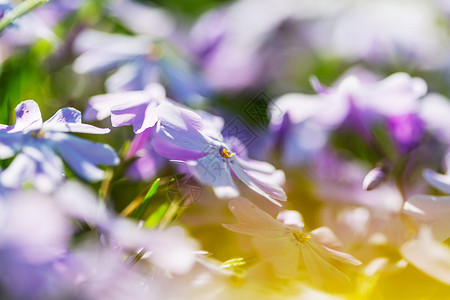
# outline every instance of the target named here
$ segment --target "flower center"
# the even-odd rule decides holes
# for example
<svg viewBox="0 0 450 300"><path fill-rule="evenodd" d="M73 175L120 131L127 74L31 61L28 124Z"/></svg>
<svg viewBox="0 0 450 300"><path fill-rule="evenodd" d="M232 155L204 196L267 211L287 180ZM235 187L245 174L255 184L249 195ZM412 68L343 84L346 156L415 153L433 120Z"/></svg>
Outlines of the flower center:
<svg viewBox="0 0 450 300"><path fill-rule="evenodd" d="M163 50L161 46L153 42L148 51L147 58L152 61L158 61L162 58L163 54Z"/></svg>
<svg viewBox="0 0 450 300"><path fill-rule="evenodd" d="M311 238L310 234L298 232L296 231L294 231L292 232L294 237L298 242L303 243L307 241L307 240Z"/></svg>
<svg viewBox="0 0 450 300"><path fill-rule="evenodd" d="M31 136L36 137L34 138L40 139L44 137L45 131L41 129L40 130L36 130L31 132Z"/></svg>
<svg viewBox="0 0 450 300"><path fill-rule="evenodd" d="M220 155L225 158L227 159L233 156L234 155L236 154L229 151L225 148L224 147L220 147L219 150Z"/></svg>

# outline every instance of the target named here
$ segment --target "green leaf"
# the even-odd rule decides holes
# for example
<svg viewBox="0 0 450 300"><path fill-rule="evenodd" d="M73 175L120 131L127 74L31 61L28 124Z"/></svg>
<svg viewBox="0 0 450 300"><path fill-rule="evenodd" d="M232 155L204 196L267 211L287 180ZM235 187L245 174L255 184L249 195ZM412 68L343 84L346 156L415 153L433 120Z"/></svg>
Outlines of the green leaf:
<svg viewBox="0 0 450 300"><path fill-rule="evenodd" d="M160 178L159 178L154 181L154 182L147 193L140 205L134 210L131 216L134 218L140 219L146 210L150 202L150 199L155 195L157 191L159 186Z"/></svg>
<svg viewBox="0 0 450 300"><path fill-rule="evenodd" d="M159 206L157 210L150 215L145 222L145 227L152 228L158 225L159 224L166 213L170 205L169 202L166 202Z"/></svg>

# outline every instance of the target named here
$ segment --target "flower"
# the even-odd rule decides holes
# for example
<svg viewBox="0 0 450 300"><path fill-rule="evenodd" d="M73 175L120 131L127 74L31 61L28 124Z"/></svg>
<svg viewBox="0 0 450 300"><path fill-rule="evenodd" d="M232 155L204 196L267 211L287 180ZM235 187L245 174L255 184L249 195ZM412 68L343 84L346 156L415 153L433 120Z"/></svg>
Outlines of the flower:
<svg viewBox="0 0 450 300"><path fill-rule="evenodd" d="M154 127L158 119L157 114L157 109L158 105L166 100L166 95L164 87L156 82L148 85L142 91L135 91L121 92L99 95L92 97L85 112L85 118L92 120L94 119L101 120L111 115L111 122L114 127L132 125L135 133L137 134L141 133L148 128Z"/></svg>
<svg viewBox="0 0 450 300"><path fill-rule="evenodd" d="M38 104L32 100L22 101L15 109L16 115L16 123L0 131L0 159L6 159L18 154L9 166L0 174L0 181L4 186L16 188L26 181L32 181L35 187L43 191L52 191L56 185L62 181L63 167L60 155L77 175L88 181L98 181L104 177L104 171L98 168L97 165L115 165L119 163L119 158L110 146L85 140L66 133L70 132L96 134L106 134L111 130L81 123L81 113L73 108L64 108L55 113L51 118L43 123Z"/></svg>
<svg viewBox="0 0 450 300"><path fill-rule="evenodd" d="M211 126L205 126L201 117L192 111L184 110L173 110L169 105L160 105L157 110L160 118L157 129L158 135L165 139L154 139L153 145L158 153L169 158L186 162L189 170L201 183L212 186L218 198L229 198L238 196L239 192L231 177L236 177L253 190L277 205L282 206L277 202L286 200L286 196L279 184L284 181L284 173L268 163L243 158L239 153L233 151L232 147L223 141L220 133L211 130ZM213 136L207 136L206 131Z"/></svg>
<svg viewBox="0 0 450 300"><path fill-rule="evenodd" d="M401 251L402 255L412 264L419 269L430 276L450 286L450 247L444 245L433 238L433 234L431 229L427 227L423 227L419 232L417 238L407 242L402 246Z"/></svg>
<svg viewBox="0 0 450 300"><path fill-rule="evenodd" d="M450 213L450 196L443 196L421 195L412 195L405 203L402 210L407 214L412 216L421 222L428 225L433 235L436 240L444 241L450 237L450 220L448 216ZM450 176L447 170L447 174L440 174L430 169L426 169L423 173L424 178L429 184L447 194L450 194ZM447 164L450 157L450 154L447 154Z"/></svg>
<svg viewBox="0 0 450 300"><path fill-rule="evenodd" d="M313 78L312 84L318 93L312 95L297 93L290 93L282 95L273 103L272 116L270 126L271 138L268 142L267 148L280 147L283 163L288 166L301 164L315 156L317 152L324 149L333 130L350 128L351 132L356 132L367 142L374 142L373 131L374 126L382 124L391 135L397 146L400 154L417 146L424 132L423 127L423 122L417 114L419 107L419 98L425 95L427 88L425 81L405 73L396 73L380 80L372 73L355 68L350 70L339 79L329 88L323 86Z"/></svg>
<svg viewBox="0 0 450 300"><path fill-rule="evenodd" d="M148 35L129 36L118 34L110 34L93 30L86 30L78 36L74 43L75 50L81 54L75 61L73 67L76 72L81 74L96 73L102 73L110 70L117 69L117 71L107 79L105 84L108 92L143 90L148 84L162 81L167 82L171 93L178 99L189 102L203 101L205 95L209 94L210 90L191 66L174 52L168 44Z"/></svg>
<svg viewBox="0 0 450 300"><path fill-rule="evenodd" d="M263 260L269 262L277 276L290 278L294 278L300 275L301 267L305 266L312 281L322 287L341 286L347 286L351 283L348 277L329 262L330 258L347 264L360 265L360 261L348 254L333 249L340 243L328 227L321 227L309 232L305 232L301 215L295 211L284 211L279 214L277 220L244 198L231 200L228 206L240 223L231 225L223 224L226 229L253 236L253 241Z"/></svg>

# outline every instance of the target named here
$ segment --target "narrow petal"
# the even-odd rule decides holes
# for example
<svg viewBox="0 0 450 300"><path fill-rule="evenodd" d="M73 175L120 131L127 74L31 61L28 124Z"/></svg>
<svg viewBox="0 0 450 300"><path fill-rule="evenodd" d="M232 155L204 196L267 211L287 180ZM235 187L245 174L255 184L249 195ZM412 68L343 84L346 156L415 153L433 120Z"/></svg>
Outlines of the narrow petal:
<svg viewBox="0 0 450 300"><path fill-rule="evenodd" d="M450 175L445 175L437 173L434 171L429 169L425 169L427 170L424 170L423 175L425 179L429 184L445 193L450 194Z"/></svg>
<svg viewBox="0 0 450 300"><path fill-rule="evenodd" d="M267 183L262 182L253 176L252 176L244 170L235 162L231 161L230 166L236 176L245 184L251 189L263 196L278 206L282 206L277 200L281 201L285 201L287 197L281 187Z"/></svg>
<svg viewBox="0 0 450 300"><path fill-rule="evenodd" d="M156 134L152 139L151 143L156 152L163 157L168 158L172 160L178 160L187 162L188 161L195 161L199 159L208 154L208 153L192 150L186 149L175 144L170 142L170 141L159 134Z"/></svg>
<svg viewBox="0 0 450 300"><path fill-rule="evenodd" d="M304 227L304 223L302 215L298 212L293 210L285 210L280 212L277 216L277 220L286 225L291 225L295 226L299 228L303 228Z"/></svg>
<svg viewBox="0 0 450 300"><path fill-rule="evenodd" d="M446 218L450 213L450 196L441 196L419 195L414 195L408 199L405 203L403 207L404 212L409 215L413 216L419 219L427 222L436 220L440 218Z"/></svg>
<svg viewBox="0 0 450 300"><path fill-rule="evenodd" d="M40 110L38 105L35 101L31 100L26 100L17 105L15 109L16 119L15 123L9 131L10 133L22 131L27 131L41 128L42 122L42 118Z"/></svg>
<svg viewBox="0 0 450 300"><path fill-rule="evenodd" d="M11 157L21 148L24 143L25 139L27 139L27 135L25 135L21 132L10 133L0 132L0 159L6 159Z"/></svg>
<svg viewBox="0 0 450 300"><path fill-rule="evenodd" d="M41 142L33 142L23 148L21 153L16 157L6 170L1 173L1 182L5 187L18 188L24 183L28 181L32 181L36 188L44 192L49 192L53 190L62 179L63 171L62 163L60 159L48 146Z"/></svg>
<svg viewBox="0 0 450 300"><path fill-rule="evenodd" d="M270 174L276 171L275 167L269 163L261 161L246 159L248 160L245 160L239 157L235 158L242 167L248 170L250 170L258 172Z"/></svg>
<svg viewBox="0 0 450 300"><path fill-rule="evenodd" d="M128 159L136 155L138 151L140 151L144 149L150 142L155 133L155 128L149 128L139 134L136 134L132 141L128 151L126 155L127 160Z"/></svg>
<svg viewBox="0 0 450 300"><path fill-rule="evenodd" d="M158 134L159 134L171 142L180 147L201 152L211 152L210 141L199 131L204 127L200 116L190 110L175 106L169 103L164 103L158 106L157 111L159 122L157 130Z"/></svg>
<svg viewBox="0 0 450 300"><path fill-rule="evenodd" d="M305 264L311 279L313 283L323 288L330 290L338 289L339 290L344 290L350 288L351 282L349 278L335 267L328 262L317 253L308 243L305 243L300 245Z"/></svg>
<svg viewBox="0 0 450 300"><path fill-rule="evenodd" d="M406 259L421 271L438 280L447 284L450 285L450 247L444 245L434 240L430 228L423 228L419 233L418 239L411 240L402 246L401 252Z"/></svg>
<svg viewBox="0 0 450 300"><path fill-rule="evenodd" d="M119 163L119 159L116 153L110 146L85 140L80 138L62 133L53 133L47 137L65 161L78 176L90 181L97 181L104 178L104 171L98 168L97 165L115 165Z"/></svg>
<svg viewBox="0 0 450 300"><path fill-rule="evenodd" d="M292 234L290 228L279 222L267 213L259 208L248 200L243 198L238 198L230 201L229 203L229 207L231 211L238 220L238 224L221 224L228 229L240 233L251 235L256 237L277 239L284 238L289 238Z"/></svg>
<svg viewBox="0 0 450 300"><path fill-rule="evenodd" d="M83 133L96 134L105 134L110 132L110 128L100 128L87 124L83 124L81 121L81 112L74 108L66 107L68 108L63 108L57 111L51 118L44 122L42 129L46 131L71 132Z"/></svg>
<svg viewBox="0 0 450 300"><path fill-rule="evenodd" d="M196 161L188 162L188 167L189 171L193 174L200 183L208 185L215 187L226 188L225 190L218 190L218 193L222 196L227 196L235 197L239 195L239 193L232 179L230 171L228 165L218 155L213 154L203 157ZM229 194L224 194L224 192L229 192Z"/></svg>
<svg viewBox="0 0 450 300"><path fill-rule="evenodd" d="M111 109L116 106L124 105L128 103L141 103L149 98L144 92L140 91L130 91L128 92L121 92L97 95L90 98L84 116L86 120L102 120L111 115Z"/></svg>
<svg viewBox="0 0 450 300"><path fill-rule="evenodd" d="M308 243L313 249L323 257L325 258L330 257L344 263L349 264L356 265L360 265L363 263L351 255L346 253L331 249L325 246L317 244L314 240Z"/></svg>
<svg viewBox="0 0 450 300"><path fill-rule="evenodd" d="M284 278L296 278L299 274L299 268L303 263L303 261L299 262L300 256L299 254L300 250L296 244L289 240L289 238L274 239L270 238L262 238L258 237L253 239L253 243L260 254L262 260L270 263L274 271L275 275Z"/></svg>
<svg viewBox="0 0 450 300"><path fill-rule="evenodd" d="M331 248L338 249L342 247L342 243L341 242L336 236L331 229L325 226L322 226L310 232L311 236L312 239L319 244Z"/></svg>
<svg viewBox="0 0 450 300"><path fill-rule="evenodd" d="M127 125L132 125L135 133L138 134L142 132L146 129L154 126L158 120L158 117L156 112L157 102L155 101L152 101L136 105L132 103L125 105L121 106L117 106L111 109L111 122L114 127L126 126Z"/></svg>

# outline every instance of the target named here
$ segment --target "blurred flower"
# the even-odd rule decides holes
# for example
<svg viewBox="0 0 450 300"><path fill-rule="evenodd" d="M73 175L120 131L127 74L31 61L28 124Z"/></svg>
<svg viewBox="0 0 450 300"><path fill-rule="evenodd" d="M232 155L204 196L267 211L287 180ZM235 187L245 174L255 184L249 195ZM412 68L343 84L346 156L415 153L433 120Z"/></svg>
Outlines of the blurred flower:
<svg viewBox="0 0 450 300"><path fill-rule="evenodd" d="M367 142L373 141L372 131L374 126L378 124L384 124L398 146L398 150L401 154L417 146L424 132L423 123L417 115L417 111L419 107L419 98L425 94L427 89L426 83L422 79L413 77L405 73L396 73L382 80L374 80L375 75L369 72L353 69L346 73L330 88L323 87L318 81L313 81L313 85L318 92L318 95L311 95L296 93L289 93L281 96L273 104L277 112L282 110L283 114L273 113L270 126L271 137L267 140L269 150L274 145L281 148L283 163L287 166L301 164L316 156L319 150L323 150L331 132L340 128L350 128L352 132L356 132Z"/></svg>
<svg viewBox="0 0 450 300"><path fill-rule="evenodd" d="M424 122L425 129L433 134L438 139L445 144L450 144L450 120L448 117L450 113L450 103L449 99L440 94L432 93L423 98L421 103L419 111L419 116Z"/></svg>
<svg viewBox="0 0 450 300"><path fill-rule="evenodd" d="M98 168L97 164L112 165L118 164L119 159L113 149L107 145L88 141L66 133L71 132L97 134L107 134L110 129L104 129L81 123L81 113L73 108L64 108L55 113L49 120L42 122L41 114L37 103L32 100L27 100L19 104L16 108L16 123L0 133L0 158L5 159L12 157L15 153L19 153L6 170L1 173L0 182L6 187L18 187L26 181L32 181L37 188L44 191L51 191L62 180L63 172L63 164L57 153L61 156L77 175L89 181L96 181L104 178L104 171Z"/></svg>
<svg viewBox="0 0 450 300"><path fill-rule="evenodd" d="M77 73L102 73L110 70L117 69L115 73L107 79L105 84L108 92L114 92L136 90L143 90L148 84L156 82L165 82L174 98L193 103L204 100L204 96L209 93L209 89L204 83L202 79L188 63L182 59L170 45L154 37L146 35L132 36L105 33L93 30L86 30L77 37L74 43L75 51L82 54L75 61L73 67Z"/></svg>
<svg viewBox="0 0 450 300"><path fill-rule="evenodd" d="M444 241L450 237L450 220L448 216L450 213L450 196L415 195L413 195L404 204L403 209L405 213L412 216L421 222L427 224L432 232L434 238L440 241ZM450 175L448 174L449 166L447 165L447 174L440 174L430 169L424 170L423 175L425 179L429 184L447 194L450 194ZM447 154L446 161L448 165L449 162L450 154Z"/></svg>
<svg viewBox="0 0 450 300"><path fill-rule="evenodd" d="M146 130L139 134L136 134L125 157L127 159L131 159L136 158L136 160L132 163L127 171L127 176L135 180L146 180L155 177L158 172L167 164L167 160L156 152L151 144L152 138L155 134L155 127Z"/></svg>
<svg viewBox="0 0 450 300"><path fill-rule="evenodd" d="M418 114L412 113L408 113L406 114L389 117L388 122L388 129L397 145L398 153L405 153L410 151L418 146L425 132L425 125L424 121L420 118Z"/></svg>
<svg viewBox="0 0 450 300"><path fill-rule="evenodd" d="M429 226L434 238L439 241L444 241L450 237L450 222L449 218L450 210L450 196L442 196L420 195L414 195L405 202L403 209L405 213L411 216Z"/></svg>
<svg viewBox="0 0 450 300"><path fill-rule="evenodd" d="M237 152L232 152L232 148L221 139L217 133L215 137L210 137L203 133L204 123L199 115L185 110L174 110L167 106L160 105L160 118L157 130L159 136L163 137L167 141L155 140L153 144L157 152L166 157L187 162L188 169L202 184L212 185L217 196L221 198L235 197L239 195L238 190L231 177L237 177L250 188L274 203L280 205L277 201L286 201L286 195L278 183L284 181L284 173L267 163L243 158Z"/></svg>
<svg viewBox="0 0 450 300"><path fill-rule="evenodd" d="M240 223L232 225L223 225L229 230L253 236L253 241L263 260L268 261L278 276L292 278L299 276L302 266L306 268L313 283L324 288L335 289L333 288L344 289L351 284L349 278L330 263L331 258L347 264L357 265L362 264L359 260L348 254L334 250L340 243L328 227L318 228L308 233L304 231L304 225L300 214L294 211L282 212L279 216L280 220L275 219L247 200L242 198L230 201L229 207Z"/></svg>
<svg viewBox="0 0 450 300"><path fill-rule="evenodd" d="M73 228L71 223L67 220L57 204L45 195L37 193L29 193L17 192L8 194L8 198L0 200L0 267L3 271L0 275L0 297L6 299L49 299L64 298L67 278L59 273L55 265L65 258Z"/></svg>
<svg viewBox="0 0 450 300"><path fill-rule="evenodd" d="M363 189L366 190L371 190L379 186L385 179L386 178L388 169L385 167L375 167L374 169L370 170L364 178L363 183Z"/></svg>
<svg viewBox="0 0 450 300"><path fill-rule="evenodd" d="M244 89L249 89L264 85L280 76L287 67L287 57L294 51L306 45L302 38L302 22L322 16L326 16L335 11L344 4L339 1L299 1L285 0L281 1L267 0L263 2L254 0L242 0L233 2L228 5L208 11L199 18L192 28L190 34L190 44L193 51L197 56L198 62L206 78L218 91L238 91Z"/></svg>
<svg viewBox="0 0 450 300"><path fill-rule="evenodd" d="M334 55L347 60L353 61L364 60L374 64L381 63L393 63L402 62L428 69L437 67L441 64L446 63L449 41L448 37L443 26L438 25L438 20L444 17L439 8L428 1L409 1L407 4L401 1L382 0L380 1L347 1L347 6L333 14L307 25L305 31L309 38L309 43L316 49L324 55Z"/></svg>
<svg viewBox="0 0 450 300"><path fill-rule="evenodd" d="M434 239L430 228L424 227L419 232L417 238L405 243L401 249L402 255L411 263L420 270L432 277L450 286L450 248L447 246L440 243Z"/></svg>
<svg viewBox="0 0 450 300"><path fill-rule="evenodd" d="M57 35L53 32L53 28L62 20L81 6L85 0L53 0L31 11L17 19L3 31L0 40L0 46L2 51L0 55L0 61L6 60L13 52L16 48L30 45L39 39L45 39L54 46L58 46L62 43ZM11 0L5 0L0 2L0 18L8 11L14 7Z"/></svg>

